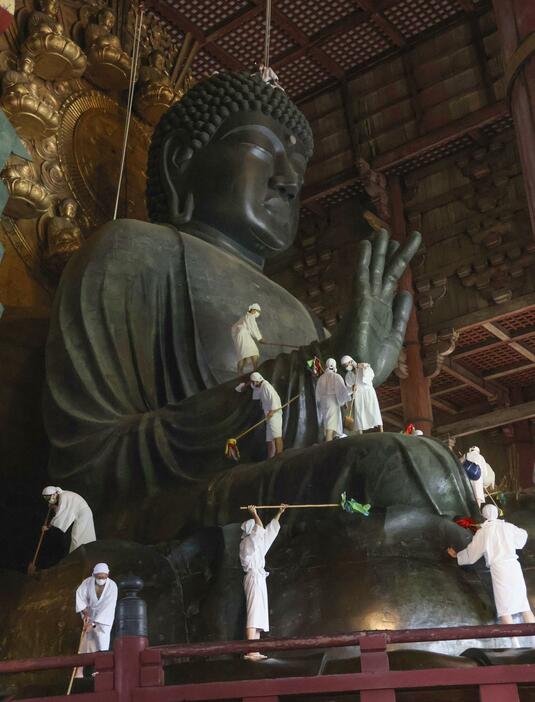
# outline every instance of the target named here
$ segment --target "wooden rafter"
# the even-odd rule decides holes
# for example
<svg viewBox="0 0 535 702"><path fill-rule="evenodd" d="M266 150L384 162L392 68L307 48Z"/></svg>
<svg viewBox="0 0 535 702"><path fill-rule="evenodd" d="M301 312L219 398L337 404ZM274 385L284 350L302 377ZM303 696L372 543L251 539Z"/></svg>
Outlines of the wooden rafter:
<svg viewBox="0 0 535 702"><path fill-rule="evenodd" d="M507 404L508 400L508 390L503 386L498 383L492 381L486 377L482 377L467 369L451 358L444 358L442 367L444 372L476 390L487 397L490 401L497 401L501 404Z"/></svg>
<svg viewBox="0 0 535 702"><path fill-rule="evenodd" d="M501 341L506 343L507 346L526 358L533 363L535 360L535 354L521 343L513 338L498 322L486 322L481 325L488 331Z"/></svg>
<svg viewBox="0 0 535 702"><path fill-rule="evenodd" d="M435 427L434 432L441 436L464 436L487 430L504 425L521 421L535 417L535 401L531 401L508 407L498 409L488 413L472 417L446 425Z"/></svg>

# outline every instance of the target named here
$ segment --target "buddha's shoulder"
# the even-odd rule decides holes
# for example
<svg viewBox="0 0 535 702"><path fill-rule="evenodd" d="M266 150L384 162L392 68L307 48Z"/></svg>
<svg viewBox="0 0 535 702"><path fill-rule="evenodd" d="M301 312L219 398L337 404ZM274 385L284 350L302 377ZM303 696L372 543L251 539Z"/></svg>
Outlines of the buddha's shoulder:
<svg viewBox="0 0 535 702"><path fill-rule="evenodd" d="M141 250L151 253L155 256L162 255L178 254L182 253L182 243L181 234L171 226L131 219L119 219L102 225L93 235L90 239L91 248L107 252L116 251L137 253Z"/></svg>

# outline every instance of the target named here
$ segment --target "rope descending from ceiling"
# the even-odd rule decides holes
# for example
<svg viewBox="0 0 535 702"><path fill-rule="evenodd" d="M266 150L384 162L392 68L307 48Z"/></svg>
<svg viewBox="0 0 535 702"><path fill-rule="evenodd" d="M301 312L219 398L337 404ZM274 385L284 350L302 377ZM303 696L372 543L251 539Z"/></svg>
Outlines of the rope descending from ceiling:
<svg viewBox="0 0 535 702"><path fill-rule="evenodd" d="M118 211L121 188L124 171L128 141L129 132L132 116L132 111L137 74L143 25L144 6L141 4L137 11L134 7L135 19L132 52L127 104L125 126L119 175L113 220L116 220Z"/></svg>
<svg viewBox="0 0 535 702"><path fill-rule="evenodd" d="M280 85L276 74L270 66L270 50L271 28L272 0L266 0L266 15L265 24L264 51L263 64L260 65L260 73L263 81L273 86L282 89Z"/></svg>

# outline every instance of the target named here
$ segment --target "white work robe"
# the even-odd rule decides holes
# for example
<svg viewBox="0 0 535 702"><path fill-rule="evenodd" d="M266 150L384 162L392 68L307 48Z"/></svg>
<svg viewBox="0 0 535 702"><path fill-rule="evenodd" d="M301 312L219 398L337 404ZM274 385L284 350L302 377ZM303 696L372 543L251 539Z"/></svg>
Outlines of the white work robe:
<svg viewBox="0 0 535 702"><path fill-rule="evenodd" d="M247 628L255 628L265 632L269 631L269 611L266 579L269 574L265 570L265 556L279 533L280 527L278 520L274 519L265 528L255 525L250 535L243 537L240 544L240 562L245 573L244 580L244 586L247 610Z"/></svg>
<svg viewBox="0 0 535 702"><path fill-rule="evenodd" d="M56 527L65 533L72 524L71 540L69 552L73 551L81 545L92 542L96 540L92 511L86 501L79 494L69 491L62 491L58 497L58 506L50 525Z"/></svg>
<svg viewBox="0 0 535 702"><path fill-rule="evenodd" d="M480 467L481 473L480 478L476 480L470 480L474 496L479 505L484 504L486 499L485 488L494 484L494 473L489 465L479 451L469 451L461 458L461 462L468 461L474 463Z"/></svg>
<svg viewBox="0 0 535 702"><path fill-rule="evenodd" d="M231 329L232 338L235 346L236 354L238 361L256 356L259 356L259 350L255 342L261 340L262 336L258 327L255 315L248 312L234 324Z"/></svg>
<svg viewBox="0 0 535 702"><path fill-rule="evenodd" d="M94 627L90 625L89 629L84 635L81 642L79 653L102 651L107 651L109 647L111 629L114 621L118 590L115 582L108 578L99 599L96 593L95 576L90 576L82 581L76 591L76 613L82 613L85 609L89 609L89 620Z"/></svg>
<svg viewBox="0 0 535 702"><path fill-rule="evenodd" d="M352 413L354 420L354 429L360 431L369 429L383 425L380 409L376 393L373 386L374 372L368 363L365 368L354 368L346 373L345 379L345 383L352 393Z"/></svg>
<svg viewBox="0 0 535 702"><path fill-rule="evenodd" d="M281 399L274 387L265 379L259 387L253 387L253 400L260 400L265 416L271 411L275 411L275 414L270 418L266 420L266 441L269 442L276 438L282 437L282 418Z"/></svg>
<svg viewBox="0 0 535 702"><path fill-rule="evenodd" d="M315 392L318 417L318 421L322 424L325 431L330 430L340 436L343 432L341 411L340 408L349 401L350 397L348 390L341 376L333 370L327 369L318 379Z"/></svg>
<svg viewBox="0 0 535 702"><path fill-rule="evenodd" d="M476 533L471 543L463 550L457 554L457 560L459 565L473 564L483 556L490 570L494 597L498 617L529 611L530 605L527 596L526 587L521 567L518 561L516 550L523 548L526 543L528 535L526 531L501 520L487 520Z"/></svg>

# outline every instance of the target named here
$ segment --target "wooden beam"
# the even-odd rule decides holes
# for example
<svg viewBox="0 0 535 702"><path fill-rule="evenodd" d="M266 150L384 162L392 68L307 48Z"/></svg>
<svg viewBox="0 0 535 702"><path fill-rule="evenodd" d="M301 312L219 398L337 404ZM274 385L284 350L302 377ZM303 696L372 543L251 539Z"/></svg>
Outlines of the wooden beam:
<svg viewBox="0 0 535 702"><path fill-rule="evenodd" d="M218 27L206 34L206 43L215 42L238 27L246 23L255 17L263 11L263 7L259 5L237 12Z"/></svg>
<svg viewBox="0 0 535 702"><path fill-rule="evenodd" d="M304 187L301 196L301 202L306 205L309 202L320 199L342 188L352 184L358 182L359 178L355 167L344 171L329 179Z"/></svg>
<svg viewBox="0 0 535 702"><path fill-rule="evenodd" d="M517 352L519 354L523 356L532 362L535 362L535 354L530 350L517 341L514 341L509 333L496 322L486 322L481 325L488 331Z"/></svg>
<svg viewBox="0 0 535 702"><path fill-rule="evenodd" d="M459 408L454 405L446 400L443 400L436 398L431 397L431 401L432 405L443 411L447 413L455 416L459 414Z"/></svg>
<svg viewBox="0 0 535 702"><path fill-rule="evenodd" d="M472 434L508 424L521 421L535 417L535 401L530 401L514 406L498 409L482 415L466 419L446 425L435 427L434 433L440 436L448 436L459 437Z"/></svg>
<svg viewBox="0 0 535 702"><path fill-rule="evenodd" d="M501 370L492 371L484 374L484 379L491 381L521 372L527 370L529 370L535 367L535 363L531 362L526 363L518 363L510 366L506 368L502 368Z"/></svg>
<svg viewBox="0 0 535 702"><path fill-rule="evenodd" d="M489 382L491 379L484 378L470 371L451 358L447 357L443 361L442 370L446 373L476 390L491 400L497 400L501 403L507 404L508 400L508 392L506 388L497 383Z"/></svg>
<svg viewBox="0 0 535 702"><path fill-rule="evenodd" d="M406 41L395 25L386 18L384 16L378 9L374 1L372 0L356 0L357 5L361 7L365 11L370 12L370 21L378 27L380 31L384 33L392 42L395 46L400 47L405 45Z"/></svg>
<svg viewBox="0 0 535 702"><path fill-rule="evenodd" d="M399 147L377 157L372 164L373 170L384 171L390 170L427 152L461 138L472 130L495 122L509 113L504 100L486 106L442 127L438 128Z"/></svg>
<svg viewBox="0 0 535 702"><path fill-rule="evenodd" d="M389 424L400 429L404 429L405 427L404 423L400 418L390 414L382 410L381 415L384 421Z"/></svg>
<svg viewBox="0 0 535 702"><path fill-rule="evenodd" d="M427 333L453 328L459 331L483 324L485 322L497 320L501 319L517 312L535 307L535 291L522 296L514 298L508 302L483 308L467 314L448 320L428 325L424 328L423 333Z"/></svg>

